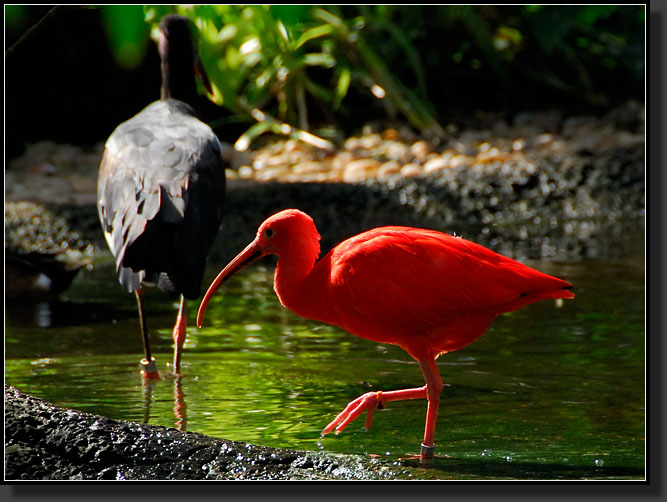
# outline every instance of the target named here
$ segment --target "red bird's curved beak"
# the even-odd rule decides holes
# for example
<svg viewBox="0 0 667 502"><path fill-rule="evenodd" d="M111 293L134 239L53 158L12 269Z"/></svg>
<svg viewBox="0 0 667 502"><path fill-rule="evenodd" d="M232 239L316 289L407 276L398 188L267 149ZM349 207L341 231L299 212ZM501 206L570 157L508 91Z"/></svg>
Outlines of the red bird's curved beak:
<svg viewBox="0 0 667 502"><path fill-rule="evenodd" d="M226 281L243 268L266 254L255 239L230 262L223 269L214 280L209 287L201 302L197 316L197 327L201 328L206 307L208 303L219 287L221 287Z"/></svg>

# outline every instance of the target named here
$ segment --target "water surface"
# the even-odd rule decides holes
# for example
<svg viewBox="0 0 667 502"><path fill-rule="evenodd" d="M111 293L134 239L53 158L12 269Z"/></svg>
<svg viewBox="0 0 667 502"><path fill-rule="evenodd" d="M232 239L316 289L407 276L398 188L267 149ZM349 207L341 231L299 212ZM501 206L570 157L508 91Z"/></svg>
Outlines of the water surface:
<svg viewBox="0 0 667 502"><path fill-rule="evenodd" d="M233 278L210 303L203 329L193 327L198 302L190 302L188 337L183 358L183 378L173 378L165 364L171 359L171 332L177 307L158 291L148 291L147 300L153 348L164 378L157 382L145 384L137 371L142 348L133 296L123 292L108 262L79 277L60 302L6 306L5 337L5 383L59 405L115 418L172 427L217 437L269 446L380 456L394 462L419 452L427 402L419 400L391 403L376 413L371 431L365 433L361 417L339 435L319 436L322 429L351 400L364 392L422 386L424 381L417 363L398 347L362 340L335 327L302 319L281 307L272 290L273 258L267 258ZM466 348L439 358L438 365L444 384L436 435L436 460L431 468L422 470L425 479L643 479L645 463L645 301L643 248L619 261L534 262L529 265L574 283L577 299L567 302L545 301L499 317L485 335ZM205 286L220 267L211 266Z"/></svg>

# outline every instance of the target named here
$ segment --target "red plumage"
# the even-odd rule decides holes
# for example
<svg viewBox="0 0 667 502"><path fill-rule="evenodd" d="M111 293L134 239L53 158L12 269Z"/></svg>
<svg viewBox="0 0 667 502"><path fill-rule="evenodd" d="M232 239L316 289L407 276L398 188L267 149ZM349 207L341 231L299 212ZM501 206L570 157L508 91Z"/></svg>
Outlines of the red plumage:
<svg viewBox="0 0 667 502"><path fill-rule="evenodd" d="M432 452L437 406L442 385L434 360L441 354L462 348L483 334L496 316L544 299L574 297L569 283L538 271L472 242L435 231L408 227L381 227L364 232L341 243L319 260L319 236L311 217L297 210L285 210L270 217L260 226L256 238L215 279L203 299L197 321L199 327L209 299L226 280L248 263L268 254L277 254L279 258L275 275L275 291L284 306L304 317L336 325L357 336L379 342L399 345L420 363L427 385L419 388L381 393L368 393L355 400L324 430L325 434L336 428L338 432L365 410L369 411L368 427L374 406L389 401L403 399L428 398L429 406L422 455L429 456Z"/></svg>

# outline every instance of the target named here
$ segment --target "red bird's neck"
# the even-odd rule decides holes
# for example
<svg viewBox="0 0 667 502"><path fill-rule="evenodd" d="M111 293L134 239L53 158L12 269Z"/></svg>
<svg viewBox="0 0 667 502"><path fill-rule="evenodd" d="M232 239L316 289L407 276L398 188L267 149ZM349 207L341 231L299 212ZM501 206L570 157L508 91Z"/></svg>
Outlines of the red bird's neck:
<svg viewBox="0 0 667 502"><path fill-rule="evenodd" d="M315 264L319 251L319 243L314 246L299 246L298 251L282 253L279 257L274 278L274 289L283 306L303 317L336 325L336 318L332 316L329 294L329 275L326 257Z"/></svg>

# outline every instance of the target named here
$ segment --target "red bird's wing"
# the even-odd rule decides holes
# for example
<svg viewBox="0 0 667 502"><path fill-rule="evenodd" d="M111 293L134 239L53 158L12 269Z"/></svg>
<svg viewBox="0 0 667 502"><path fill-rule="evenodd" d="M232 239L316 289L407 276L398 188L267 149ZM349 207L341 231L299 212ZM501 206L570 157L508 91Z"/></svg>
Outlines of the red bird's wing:
<svg viewBox="0 0 667 502"><path fill-rule="evenodd" d="M562 290L568 283L544 274L469 241L433 231L403 227L383 227L363 233L344 242L331 251L331 279L330 294L341 321L340 325L362 337L395 343L393 339L384 340L382 333L395 332L428 332L463 318L470 320L484 319L486 324L499 313L514 310L539 299L550 297L565 297L572 294Z"/></svg>

